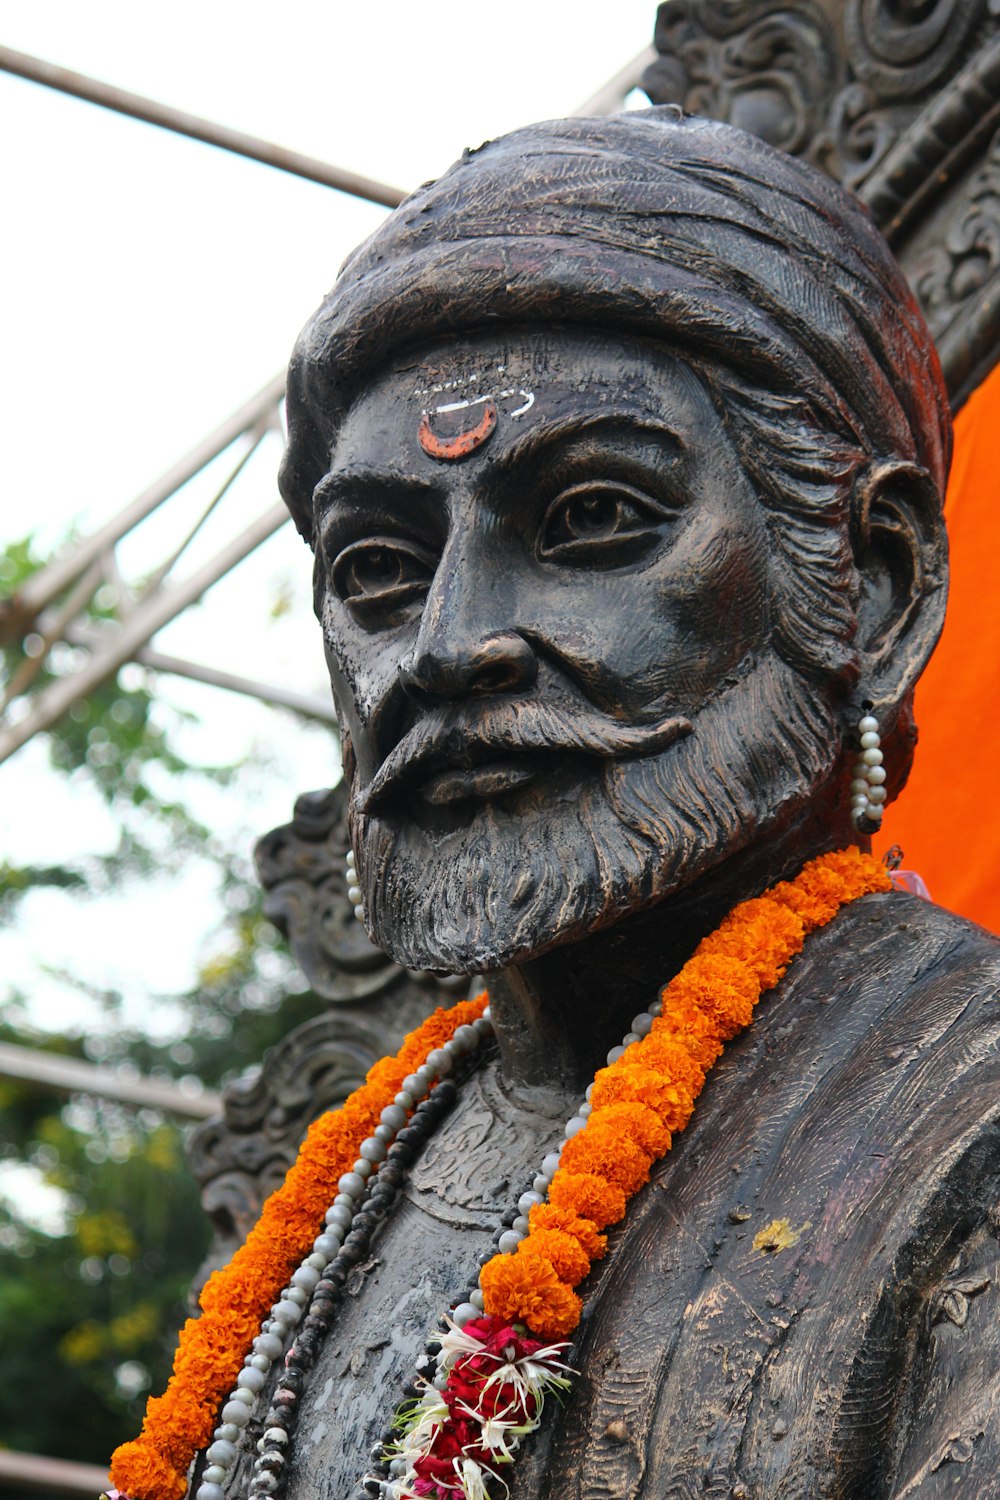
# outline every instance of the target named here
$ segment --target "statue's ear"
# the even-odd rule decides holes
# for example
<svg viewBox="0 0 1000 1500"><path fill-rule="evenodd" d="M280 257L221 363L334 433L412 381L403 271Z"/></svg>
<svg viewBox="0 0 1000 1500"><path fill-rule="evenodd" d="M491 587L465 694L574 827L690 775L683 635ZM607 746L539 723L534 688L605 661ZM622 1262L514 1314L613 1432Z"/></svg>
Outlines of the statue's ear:
<svg viewBox="0 0 1000 1500"><path fill-rule="evenodd" d="M940 497L928 473L916 464L895 460L874 462L860 475L853 496L852 535L860 582L858 645L861 657L861 683L877 714L895 708L911 690L927 662L943 626L947 583L947 544Z"/></svg>

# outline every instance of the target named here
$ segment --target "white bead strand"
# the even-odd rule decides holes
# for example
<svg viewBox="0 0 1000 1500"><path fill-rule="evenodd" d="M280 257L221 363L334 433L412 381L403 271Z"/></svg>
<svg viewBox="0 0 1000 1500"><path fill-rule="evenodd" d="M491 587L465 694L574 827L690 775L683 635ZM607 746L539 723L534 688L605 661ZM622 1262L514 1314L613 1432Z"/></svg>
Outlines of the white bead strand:
<svg viewBox="0 0 1000 1500"><path fill-rule="evenodd" d="M433 1049L414 1075L409 1075L391 1105L384 1107L374 1133L362 1141L353 1168L339 1177L338 1191L310 1251L285 1286L254 1339L245 1364L223 1406L212 1445L207 1452L208 1465L195 1492L195 1500L224 1500L224 1487L238 1459L242 1440L273 1367L289 1347L323 1272L335 1258L359 1214L365 1211L378 1164L386 1159L389 1147L410 1119L409 1112L430 1093L432 1085L449 1074L460 1057L473 1051L493 1032L488 1006L480 1019L460 1028L439 1048ZM263 1453L266 1438L287 1442L287 1434L279 1428L268 1429L258 1443L258 1453ZM255 1465L253 1493L263 1493L264 1472Z"/></svg>
<svg viewBox="0 0 1000 1500"><path fill-rule="evenodd" d="M365 916L362 891L358 883L358 877L355 865L355 858L353 849L348 849L345 861L345 876L348 899L353 909L355 917L360 923L364 924Z"/></svg>
<svg viewBox="0 0 1000 1500"><path fill-rule="evenodd" d="M886 797L885 782L886 778L877 719L867 711L858 723L860 750L854 764L851 785L851 815L855 828L862 833L876 832L881 824Z"/></svg>

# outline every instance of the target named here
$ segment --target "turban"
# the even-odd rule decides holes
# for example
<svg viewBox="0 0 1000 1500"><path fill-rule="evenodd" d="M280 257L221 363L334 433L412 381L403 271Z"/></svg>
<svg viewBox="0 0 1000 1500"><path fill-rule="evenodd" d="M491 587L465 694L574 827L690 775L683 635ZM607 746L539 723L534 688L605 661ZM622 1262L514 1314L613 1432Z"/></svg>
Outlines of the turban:
<svg viewBox="0 0 1000 1500"><path fill-rule="evenodd" d="M817 170L733 127L679 113L672 106L602 118L561 120L527 127L464 154L442 177L411 194L347 260L333 289L299 338L290 366L288 388L289 440L281 475L281 490L302 534L311 538L312 490L327 470L340 421L364 382L400 350L459 332L518 326L571 325L654 339L699 363L725 366L764 390L801 401L823 425L850 438L875 457L900 457L924 467L942 492L950 454L950 417L941 373L929 332L891 252L859 202Z"/></svg>

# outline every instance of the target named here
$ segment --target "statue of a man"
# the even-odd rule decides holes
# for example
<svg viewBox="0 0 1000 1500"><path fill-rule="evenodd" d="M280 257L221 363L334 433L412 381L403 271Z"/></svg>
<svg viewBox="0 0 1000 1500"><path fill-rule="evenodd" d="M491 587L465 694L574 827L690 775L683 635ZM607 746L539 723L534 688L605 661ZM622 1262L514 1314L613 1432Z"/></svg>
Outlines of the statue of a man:
<svg viewBox="0 0 1000 1500"><path fill-rule="evenodd" d="M486 976L500 1054L476 1071L412 1168L399 1206L378 1231L314 1365L287 1465L291 1500L354 1494L436 1319L468 1292L502 1214L530 1184L606 1055L728 910L826 851L857 843L851 786L861 718L876 719L886 775L872 778L872 812L904 785L915 739L911 697L944 617L946 548L940 507L951 441L947 405L931 340L890 254L858 204L815 171L728 127L660 111L538 126L486 145L408 199L354 256L301 339L292 363L283 493L316 558L316 595L342 727L358 878L369 932L402 965ZM584 1284L573 1393L523 1449L508 1481L515 1497L917 1497L1000 1494L996 1293L999 1181L997 952L989 936L902 890L856 900L812 938L711 1073L692 1120L612 1233L608 1256Z"/></svg>

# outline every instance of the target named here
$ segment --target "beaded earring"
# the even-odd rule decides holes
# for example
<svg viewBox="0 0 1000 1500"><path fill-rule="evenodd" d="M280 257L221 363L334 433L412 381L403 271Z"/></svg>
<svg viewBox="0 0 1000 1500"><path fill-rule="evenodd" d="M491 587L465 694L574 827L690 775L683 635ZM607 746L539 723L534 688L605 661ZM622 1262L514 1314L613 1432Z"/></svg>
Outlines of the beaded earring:
<svg viewBox="0 0 1000 1500"><path fill-rule="evenodd" d="M358 884L358 878L355 866L355 858L353 849L348 849L346 856L346 863L345 872L348 898L353 908L355 917L360 923L364 924L365 918L362 890Z"/></svg>
<svg viewBox="0 0 1000 1500"><path fill-rule="evenodd" d="M886 796L885 784L886 779L877 720L865 705L866 710L858 725L860 750L854 765L851 786L851 817L855 827L859 832L867 834L877 831L881 824Z"/></svg>

